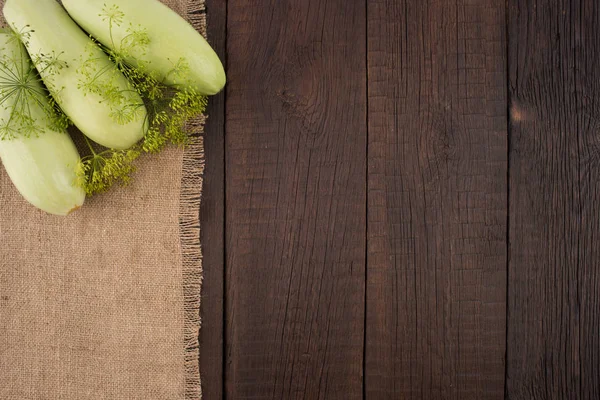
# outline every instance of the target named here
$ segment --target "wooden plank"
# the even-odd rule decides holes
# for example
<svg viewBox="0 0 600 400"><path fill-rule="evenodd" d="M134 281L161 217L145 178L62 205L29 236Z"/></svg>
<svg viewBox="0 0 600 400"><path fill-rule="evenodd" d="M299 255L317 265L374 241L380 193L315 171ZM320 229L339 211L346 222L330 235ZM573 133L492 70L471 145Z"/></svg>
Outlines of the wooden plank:
<svg viewBox="0 0 600 400"><path fill-rule="evenodd" d="M600 248L597 241L600 236L600 152L600 68L600 5L597 0L509 0L509 54L511 99L510 240L508 347L507 360L507 398L512 400L537 399L600 399Z"/></svg>
<svg viewBox="0 0 600 400"><path fill-rule="evenodd" d="M507 125L505 0L406 0L402 1L374 0L368 2L368 69L369 173L366 399L503 399L504 386L507 202Z"/></svg>
<svg viewBox="0 0 600 400"><path fill-rule="evenodd" d="M226 396L230 399L362 399L366 225L366 91L365 5L363 1L331 0L326 2L290 0L230 0L228 4L228 42L229 80L226 115L227 191L227 275L226 279L227 323Z"/></svg>
<svg viewBox="0 0 600 400"><path fill-rule="evenodd" d="M201 306L202 326L200 333L200 364L203 399L223 399L223 377L224 289L225 262L224 257L225 247L224 238L225 216L225 170L224 153L225 97L224 92L210 98L208 112L209 118L205 127L205 151L206 163L201 211L201 228L203 252L203 265L204 275ZM226 0L206 0L206 8L208 19L208 40L224 63L226 59Z"/></svg>

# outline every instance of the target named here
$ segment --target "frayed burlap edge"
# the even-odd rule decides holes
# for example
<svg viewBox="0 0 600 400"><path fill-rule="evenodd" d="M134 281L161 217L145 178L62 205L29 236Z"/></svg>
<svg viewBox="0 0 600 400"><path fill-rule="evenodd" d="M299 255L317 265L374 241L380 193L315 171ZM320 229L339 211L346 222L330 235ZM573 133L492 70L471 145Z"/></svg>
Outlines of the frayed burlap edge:
<svg viewBox="0 0 600 400"><path fill-rule="evenodd" d="M185 367L185 400L201 400L201 386L199 366L199 343L201 288L202 284L202 252L200 242L200 230L199 211L203 183L204 161L203 137L195 137L190 145L185 151L183 158L181 195L180 200L180 234L182 258L184 313ZM198 121L198 131L202 130L202 122Z"/></svg>
<svg viewBox="0 0 600 400"><path fill-rule="evenodd" d="M196 135L184 152L182 170L182 177L180 201L180 231L182 258L184 311L185 367L185 400L200 400L202 396L199 362L200 351L199 344L199 335L201 323L200 311L202 280L202 252L200 240L200 209L203 185L203 175L205 166L203 133L204 129L205 115L189 123L189 128ZM206 16L204 0L187 0L186 11L188 21L202 34L206 37Z"/></svg>

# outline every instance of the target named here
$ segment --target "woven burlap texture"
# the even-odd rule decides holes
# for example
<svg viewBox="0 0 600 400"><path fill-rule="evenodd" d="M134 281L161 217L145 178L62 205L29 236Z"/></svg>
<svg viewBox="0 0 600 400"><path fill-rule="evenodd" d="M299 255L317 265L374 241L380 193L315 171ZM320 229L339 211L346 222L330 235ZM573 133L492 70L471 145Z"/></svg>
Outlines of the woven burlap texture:
<svg viewBox="0 0 600 400"><path fill-rule="evenodd" d="M201 399L198 342L201 275L201 258L199 238L199 214L203 166L203 141L198 137L186 151L172 148L159 155L141 159L133 184L88 199L84 207L67 217L51 216L37 210L24 201L14 188L4 170L0 166L0 400L107 399ZM200 32L205 33L204 0L164 0L166 4L189 19ZM189 125L196 133L201 133L203 122L203 117Z"/></svg>

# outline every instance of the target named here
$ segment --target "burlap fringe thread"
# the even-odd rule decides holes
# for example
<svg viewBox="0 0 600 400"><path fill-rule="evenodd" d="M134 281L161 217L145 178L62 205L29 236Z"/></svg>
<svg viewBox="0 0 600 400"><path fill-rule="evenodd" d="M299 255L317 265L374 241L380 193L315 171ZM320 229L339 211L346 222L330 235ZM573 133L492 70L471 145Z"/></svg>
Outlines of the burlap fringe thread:
<svg viewBox="0 0 600 400"><path fill-rule="evenodd" d="M199 211L203 181L204 163L203 137L194 137L191 144L184 153L182 172L182 183L180 203L180 234L182 257L184 313L185 367L185 400L201 400L201 386L199 364L200 297L202 282L202 253L200 241L200 228Z"/></svg>
<svg viewBox="0 0 600 400"><path fill-rule="evenodd" d="M200 210L205 162L204 153L204 142L202 136L195 136L183 155L181 195L180 200L180 236L182 252L182 266L183 274L185 361L185 400L198 400L202 398L201 382L199 366L199 333L201 322L200 312L202 280L202 252L200 240ZM187 20L206 38L206 14L204 0L187 0ZM204 116L189 123L189 127L194 134L202 135L206 117Z"/></svg>

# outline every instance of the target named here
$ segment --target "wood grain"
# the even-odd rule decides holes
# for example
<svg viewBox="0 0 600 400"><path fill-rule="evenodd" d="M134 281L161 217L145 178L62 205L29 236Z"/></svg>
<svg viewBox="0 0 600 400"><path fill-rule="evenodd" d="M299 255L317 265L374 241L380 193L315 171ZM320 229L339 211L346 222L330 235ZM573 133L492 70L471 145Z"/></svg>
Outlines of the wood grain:
<svg viewBox="0 0 600 400"><path fill-rule="evenodd" d="M203 265L204 275L201 306L202 326L200 333L200 364L203 398L207 400L223 398L223 351L224 341L223 337L224 327L224 256L225 246L224 239L225 217L225 170L224 137L225 97L224 92L211 98L207 112L209 116L205 129L205 146L206 164L201 212L201 228L203 252ZM226 63L226 0L206 0L206 9L208 21L208 40L223 62Z"/></svg>
<svg viewBox="0 0 600 400"><path fill-rule="evenodd" d="M227 136L227 274L226 278L227 310L227 345L226 394L228 399L362 399L366 224L366 93L365 5L363 1L334 0L323 2L288 0L230 0L228 4L228 39L229 79L226 116Z"/></svg>
<svg viewBox="0 0 600 400"><path fill-rule="evenodd" d="M594 0L509 0L509 8L511 128L510 207L510 253L508 310L507 398L512 400L547 399L600 399L600 249L598 242L600 223L598 208L600 201L600 68L600 4Z"/></svg>
<svg viewBox="0 0 600 400"><path fill-rule="evenodd" d="M369 173L366 392L366 399L500 399L504 397L507 201L507 108L505 4L504 0L412 0L396 1L374 0L368 2L368 69Z"/></svg>

